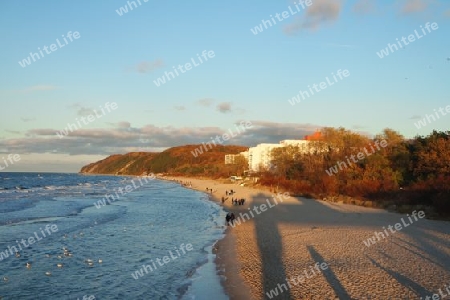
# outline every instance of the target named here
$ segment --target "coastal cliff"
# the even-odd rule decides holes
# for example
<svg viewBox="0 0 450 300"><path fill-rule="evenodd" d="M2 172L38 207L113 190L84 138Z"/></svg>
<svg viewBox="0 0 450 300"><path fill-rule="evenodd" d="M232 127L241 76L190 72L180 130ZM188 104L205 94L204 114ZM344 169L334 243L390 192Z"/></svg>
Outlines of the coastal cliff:
<svg viewBox="0 0 450 300"><path fill-rule="evenodd" d="M170 148L158 153L152 152L132 152L125 154L114 154L104 159L87 165L81 168L80 173L87 174L137 175L144 175L152 173L167 173L175 175L206 176L213 178L232 176L237 172L243 172L245 165L225 165L224 160L225 154L237 154L248 149L242 146L217 146L202 153L198 153L198 149L202 149L204 145L184 145Z"/></svg>

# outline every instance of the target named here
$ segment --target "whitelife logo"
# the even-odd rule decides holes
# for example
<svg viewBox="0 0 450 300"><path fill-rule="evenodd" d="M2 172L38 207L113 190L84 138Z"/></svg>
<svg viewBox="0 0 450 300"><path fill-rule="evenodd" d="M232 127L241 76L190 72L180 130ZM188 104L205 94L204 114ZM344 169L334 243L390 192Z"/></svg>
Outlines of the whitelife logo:
<svg viewBox="0 0 450 300"><path fill-rule="evenodd" d="M98 113L96 109L93 110L94 114L91 114L86 117L80 117L81 121L84 125L87 125L102 117L106 115L107 111L109 114L112 110L116 110L118 108L117 103L113 102L111 104L108 102L104 104L104 108L100 106L101 114ZM76 124L74 123L68 123L66 127L62 130L58 132L56 132L56 134L60 139L68 135L70 133L68 132L73 132L83 127L78 118L76 118Z"/></svg>
<svg viewBox="0 0 450 300"><path fill-rule="evenodd" d="M289 11L284 11L280 14L281 13L276 13L275 15L276 19L280 22L299 12L303 9L303 10L312 5L312 0L300 0L299 3L295 2L296 11L291 8L293 7L289 6L288 7ZM272 26L278 23L276 21L273 16L274 15L270 15L270 18L272 21L263 19L259 25L254 27L250 29L253 34L256 35L259 33L261 33L266 29L267 29ZM300 4L302 8L300 8L298 4Z"/></svg>
<svg viewBox="0 0 450 300"><path fill-rule="evenodd" d="M176 77L172 71L166 72L168 71L165 71L164 76L160 77L155 80L153 80L154 84L158 87L166 83L166 77L168 82L169 81L181 75L178 73L178 69L181 73L185 73L190 70L191 70L193 65L195 67L199 66L204 63L203 58L207 62L209 57L211 59L215 57L215 53L211 50L207 52L208 51L204 50L201 55L203 60L197 52L197 61L192 58L191 59L192 65L189 61L183 65L179 64L178 67L173 66L173 71L174 71L176 75ZM195 63L198 61L200 63Z"/></svg>
<svg viewBox="0 0 450 300"><path fill-rule="evenodd" d="M383 227L384 231L382 232L374 232L374 236L371 237L364 241L362 242L368 247L369 247L379 241L388 237L389 233L387 229ZM409 226L414 222L412 218L407 214L408 220L409 218L410 223L406 223L404 219L402 217L401 220L402 223L396 223L394 226L390 225L388 227L389 231L393 234ZM413 211L411 214L415 221L419 221L418 217L421 219L425 217L425 215L424 211L418 211L420 212Z"/></svg>
<svg viewBox="0 0 450 300"><path fill-rule="evenodd" d="M185 245L184 243L180 245L179 249L175 247L175 251L177 255L173 255L175 254L170 250L168 251L170 255L166 256L165 255L162 259L158 258L157 257L156 261L161 268L163 265L175 260L179 258L187 253L187 251L191 251L193 250L193 246L189 243ZM151 265L144 265L137 271L131 274L134 279L136 280L148 273L158 269L155 262L151 258ZM182 254L179 254L181 250Z"/></svg>
<svg viewBox="0 0 450 300"><path fill-rule="evenodd" d="M233 131L230 129L227 131L231 134L225 133L223 133L222 136L216 135L215 139L211 137L211 142L204 142L203 141L202 146L198 147L192 151L191 150L191 154L195 157L204 153L213 148L218 146L217 143L221 145L225 142L223 141L228 141L230 138L235 137L239 134L244 133L247 129L252 128L253 124L249 121L246 122L241 120L239 128L236 124L235 126L237 133L233 135ZM208 150L207 146L208 144L209 148ZM221 140L221 136L222 138L224 140ZM213 144L210 143L212 142Z"/></svg>
<svg viewBox="0 0 450 300"><path fill-rule="evenodd" d="M298 94L290 99L288 99L288 102L293 106L296 104L301 102L301 101L314 95L314 90L316 93L321 92L319 91L324 90L328 87L333 85L341 80L341 81L347 77L350 76L350 72L346 69L342 71L340 68L337 72L336 76L333 72L332 75L334 82L330 80L328 76L326 78L325 77L326 81L321 82L318 84L313 84L312 87L308 85L309 92L300 90ZM299 99L301 95L302 99ZM338 79L337 77L339 77L339 81Z"/></svg>
<svg viewBox="0 0 450 300"><path fill-rule="evenodd" d="M441 118L440 117L440 116L436 110L435 108L434 111L435 115L431 114L430 115L426 114L424 118L415 123L414 124L417 129L421 129L421 128L426 126L432 122L433 120L433 122ZM444 109L441 107L438 109L442 116L446 116L449 112L450 114L450 105L447 105L445 108L446 113L445 111L444 113Z"/></svg>
<svg viewBox="0 0 450 300"><path fill-rule="evenodd" d="M450 284L448 285L444 284L444 287L447 292L447 294L446 295L444 290L443 292L443 288L441 288L438 290L439 294L436 293L432 295L428 295L424 297L426 298L421 297L420 300L438 300L443 299L449 296L450 296Z"/></svg>
<svg viewBox="0 0 450 300"><path fill-rule="evenodd" d="M5 251L1 252L0 253L0 261L1 261L9 257L8 251L11 255L13 255L18 252L22 250L22 245L26 248L32 245L36 242L41 240L47 236L42 228L38 228L40 229L41 237L40 237L38 232L34 232L34 236L29 237L27 240L23 239L22 238L20 242L16 240L17 245L19 249L15 246L8 246L8 247ZM45 227L45 230L49 236L53 233L54 233L58 231L58 226L54 224L50 225L48 223ZM28 245L27 243L28 240Z"/></svg>
<svg viewBox="0 0 450 300"><path fill-rule="evenodd" d="M119 16L123 16L121 15L128 13L129 10L127 9L129 8L131 12L135 7L136 9L138 6L136 3L136 2L137 1L139 4L140 7L142 5L141 0L140 0L132 1L127 1L127 5L123 6L116 10L116 12ZM149 1L150 0L142 0L145 3ZM132 6L133 3L134 7L134 8Z"/></svg>
<svg viewBox="0 0 450 300"><path fill-rule="evenodd" d="M135 179L131 180L132 185L130 184L126 185L125 188L119 187L116 191L116 189L113 190L115 194L115 196L111 194L105 194L103 198L94 203L95 206L98 210L102 207L107 205L106 202L110 203L120 199L119 193L123 196L124 196L141 187L144 185L143 180L146 184L150 181L154 180L156 177L152 172L151 175L147 177L139 177L137 178L140 184L141 185L136 185L134 180Z"/></svg>
<svg viewBox="0 0 450 300"><path fill-rule="evenodd" d="M399 41L398 37L397 40L396 38L397 44L392 44L388 43L386 48L383 49L376 53L381 59L389 55L389 54L399 50L399 48L402 49L404 45L405 46L406 46L415 41L422 38L427 35L427 31L429 33L433 32L429 29L431 28L433 31L439 28L438 23L434 22L430 24L430 22L425 23L426 32L425 30L421 25L420 27L423 34L421 36L417 30L414 30L414 34L410 34L407 38L403 36ZM401 41L402 43L403 41L403 46L402 45Z"/></svg>
<svg viewBox="0 0 450 300"><path fill-rule="evenodd" d="M272 195L272 199L274 200L274 204L273 205L267 197L266 200L267 205L263 203L259 205L260 206L255 205L252 207L247 208L248 212L251 216L251 217L246 213L241 212L237 218L229 225L233 227L233 228L238 225L240 225L245 222L250 220L251 218L255 218L253 211L258 215L259 215L264 212L267 211L268 208L272 208L278 205L278 201L282 203L285 200L290 198L290 194L287 192L283 193L279 193L275 196L276 195Z"/></svg>
<svg viewBox="0 0 450 300"><path fill-rule="evenodd" d="M20 161L21 158L19 154L9 154L6 160L5 157L2 157L2 158L4 165L3 167L2 164L1 162L0 164L0 171L4 170L5 169L14 164L14 162L16 162ZM8 162L9 160L9 164Z"/></svg>
<svg viewBox="0 0 450 300"><path fill-rule="evenodd" d="M326 173L330 176L331 176L338 173L340 168L340 170L342 170L351 166L352 163L348 157L347 155L346 158L348 165L344 162L340 161L337 162L337 164L331 167L327 170L325 170ZM369 153L366 147L364 147L364 152L360 152L356 155L350 155L351 160L352 159L353 163L356 163L361 160L365 159L367 154L367 157L375 153L376 150L375 150L371 144L369 145L373 152ZM384 149L388 144L386 140L382 140L381 142L379 141L375 141L375 146L379 151L380 149L380 144ZM358 160L355 159L357 158Z"/></svg>
<svg viewBox="0 0 450 300"><path fill-rule="evenodd" d="M80 32L76 31L72 33L70 30L67 34L67 39L63 34L62 36L65 43L65 44L61 43L59 39L60 38L56 39L57 44L51 44L48 48L46 44L42 49L38 46L38 52L40 53L36 53L30 52L29 56L21 61L18 62L21 67L24 68L37 60L39 60L44 57L44 54L42 50L43 50L44 50L47 55L60 49L64 47L70 43L66 40L69 39L71 43L72 41L80 38Z"/></svg>
<svg viewBox="0 0 450 300"><path fill-rule="evenodd" d="M306 275L299 275L296 277L291 277L288 281L288 278L286 278L286 283L280 283L273 289L268 292L266 292L267 298L271 299L280 295L285 291L289 291L287 290L292 289L291 281L296 287L299 284L303 283L307 280L305 279L310 279L324 271L329 267L327 263L325 262L321 262L323 263L316 262L314 266L310 266L310 272L311 270L310 274L306 268L303 273Z"/></svg>

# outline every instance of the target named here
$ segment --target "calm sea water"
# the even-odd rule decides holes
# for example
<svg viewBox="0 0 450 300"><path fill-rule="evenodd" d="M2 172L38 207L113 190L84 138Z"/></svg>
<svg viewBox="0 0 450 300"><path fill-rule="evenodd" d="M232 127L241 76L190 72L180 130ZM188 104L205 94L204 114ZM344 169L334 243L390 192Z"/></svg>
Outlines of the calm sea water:
<svg viewBox="0 0 450 300"><path fill-rule="evenodd" d="M224 227L223 221L225 213L221 207L210 201L204 193L186 189L176 183L149 179L140 181L136 178L116 176L87 176L75 174L0 173L0 299L95 299L157 299L228 299L223 294L219 279L211 267L211 244L223 237ZM107 194L113 195L117 197L108 205L93 205ZM16 249L21 257L15 256ZM142 267L147 264L146 272Z"/></svg>

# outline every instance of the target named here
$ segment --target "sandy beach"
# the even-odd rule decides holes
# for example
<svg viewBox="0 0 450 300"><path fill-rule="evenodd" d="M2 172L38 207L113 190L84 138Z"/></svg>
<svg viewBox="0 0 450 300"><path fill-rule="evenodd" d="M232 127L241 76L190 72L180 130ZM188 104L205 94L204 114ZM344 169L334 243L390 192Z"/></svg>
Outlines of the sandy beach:
<svg viewBox="0 0 450 300"><path fill-rule="evenodd" d="M419 299L441 294L438 299L450 298L450 222L427 220L420 211L410 216L369 208L302 198L276 196L266 191L208 180L177 177L176 179L192 183L192 188L206 192L206 188L213 189L212 199L234 213L238 222L228 228L226 237L217 244L217 264L219 271L225 278L224 287L231 299ZM232 204L231 197L247 199L245 204L236 206ZM231 189L237 191L222 204L221 199Z"/></svg>

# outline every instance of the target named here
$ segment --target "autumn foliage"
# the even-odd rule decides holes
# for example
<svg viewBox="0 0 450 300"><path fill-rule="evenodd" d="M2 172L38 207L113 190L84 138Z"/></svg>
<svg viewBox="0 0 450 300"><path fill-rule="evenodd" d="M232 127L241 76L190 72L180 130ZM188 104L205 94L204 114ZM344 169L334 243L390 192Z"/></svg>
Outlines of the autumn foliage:
<svg viewBox="0 0 450 300"><path fill-rule="evenodd" d="M318 196L342 195L376 201L391 200L398 204L430 205L438 208L440 213L450 214L450 132L432 132L429 136L416 138L408 140L393 130L387 129L372 139L344 129L324 128L322 132L322 140L311 143L310 153L302 153L293 146L273 150L273 160L271 169L261 174L261 184L286 189L297 194ZM376 149L363 159L352 161L350 157L365 149ZM388 144L384 147L375 148L375 144L385 140ZM336 167L338 162L341 162L341 167L336 168L337 172L329 172L330 168Z"/></svg>
<svg viewBox="0 0 450 300"><path fill-rule="evenodd" d="M380 134L372 138L341 128L323 128L318 136L311 136L308 152L302 151L294 146L273 149L271 167L267 170L253 175L259 178L259 183L272 188L286 190L298 195L307 195L318 198L333 196L345 196L378 202L389 201L396 204L420 205L433 206L442 214L450 214L450 132L433 132L426 137L418 136L413 139L406 139L398 133L390 129L386 129ZM245 159L237 160L236 164L224 165L225 154L237 154L248 149L241 146L217 146L197 156L192 154L200 145L186 145L167 149L160 153L137 152L120 155L113 155L101 161L83 167L81 173L131 175L139 175L151 173L164 173L175 175L215 178L227 178L232 175L244 175L244 171L248 168ZM359 152L365 152L364 158L360 159L355 158ZM375 147L383 142L385 147Z"/></svg>

